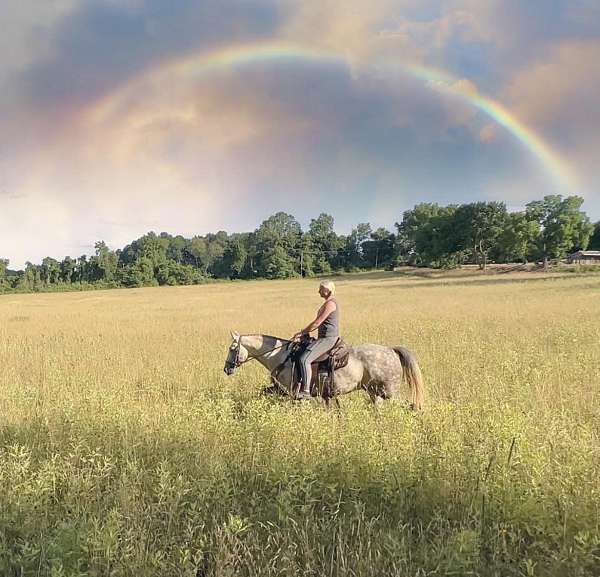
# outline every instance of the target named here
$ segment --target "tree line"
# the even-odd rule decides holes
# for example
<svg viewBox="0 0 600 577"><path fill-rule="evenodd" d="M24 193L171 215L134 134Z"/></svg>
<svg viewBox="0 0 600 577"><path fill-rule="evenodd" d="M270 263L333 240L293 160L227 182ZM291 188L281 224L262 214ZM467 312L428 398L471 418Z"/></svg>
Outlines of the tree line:
<svg viewBox="0 0 600 577"><path fill-rule="evenodd" d="M96 241L94 255L67 256L61 261L46 256L39 265L27 262L24 271L11 271L7 259L0 259L0 291L35 291L90 287L129 287L198 284L213 279L287 278L328 274L337 272L410 265L441 268L476 262L483 269L490 262L506 263L561 259L573 251L587 248L600 250L600 222L593 224L581 209L584 199L574 196L550 195L539 201L530 202L522 212L509 212L502 202L482 202L443 206L432 203L421 203L403 213L402 221L396 223L394 232L382 228L372 229L369 223L360 223L347 235L338 235L334 230L333 216L323 213L311 221L306 232L292 215L281 211L269 217L253 232L229 234L223 231L190 238L150 232L121 249L111 250L104 241Z"/></svg>

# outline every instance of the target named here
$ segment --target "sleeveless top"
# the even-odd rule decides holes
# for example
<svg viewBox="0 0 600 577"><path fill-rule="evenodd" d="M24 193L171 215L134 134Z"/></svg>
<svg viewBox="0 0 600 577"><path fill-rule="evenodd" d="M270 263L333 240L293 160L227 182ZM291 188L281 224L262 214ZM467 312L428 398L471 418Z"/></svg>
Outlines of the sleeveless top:
<svg viewBox="0 0 600 577"><path fill-rule="evenodd" d="M318 328L318 338L335 337L340 337L339 324L339 305L335 299L330 299L336 304L336 308L329 315Z"/></svg>

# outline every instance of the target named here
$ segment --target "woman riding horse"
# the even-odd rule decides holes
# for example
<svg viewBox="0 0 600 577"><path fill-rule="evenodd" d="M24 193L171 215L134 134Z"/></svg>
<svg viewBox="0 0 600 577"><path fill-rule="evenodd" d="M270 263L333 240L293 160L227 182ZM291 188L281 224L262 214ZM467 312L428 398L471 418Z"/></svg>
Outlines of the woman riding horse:
<svg viewBox="0 0 600 577"><path fill-rule="evenodd" d="M365 390L373 402L377 404L383 400L399 398L399 387L402 382L406 382L412 395L411 407L417 411L423 408L425 391L422 375L414 354L404 347L367 343L351 346L347 364L335 370L335 379L331 380L328 398L334 398L356 390ZM254 359L266 368L271 374L272 383L277 385L276 389L290 395L294 395L294 365L290 358L290 345L292 341L273 336L261 334L241 335L237 332L231 332L232 339L225 363L224 370L227 375L232 375L238 367ZM294 341L318 328L318 338L310 344L302 359L302 385L299 397L305 399L310 398L311 362L335 346L339 333L339 306L334 297L335 287L332 282L323 282L319 287L319 294L325 300L313 322L293 336Z"/></svg>
<svg viewBox="0 0 600 577"><path fill-rule="evenodd" d="M319 295L326 300L318 310L316 318L303 329L294 334L292 340L296 341L318 328L317 339L310 342L300 358L301 380L299 392L296 398L300 400L311 399L311 363L332 349L338 340L340 334L339 325L339 306L335 298L335 284L331 281L322 281L319 286Z"/></svg>

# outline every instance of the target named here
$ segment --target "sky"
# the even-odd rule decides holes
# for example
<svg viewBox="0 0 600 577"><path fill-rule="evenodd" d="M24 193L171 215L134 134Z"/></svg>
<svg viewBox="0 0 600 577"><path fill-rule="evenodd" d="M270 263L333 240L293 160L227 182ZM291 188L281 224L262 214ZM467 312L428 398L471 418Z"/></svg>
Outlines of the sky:
<svg viewBox="0 0 600 577"><path fill-rule="evenodd" d="M452 203L504 201L512 212L547 194L581 195L589 218L600 220L600 4L597 0L220 0L8 0L0 4L0 254L15 269L49 256L59 259L93 253L96 240L118 249L150 230L190 236L223 230L230 232L252 231L270 215L282 210L295 216L304 228L323 211L333 215L338 233L347 233L361 221L392 230L404 211L421 202Z"/></svg>

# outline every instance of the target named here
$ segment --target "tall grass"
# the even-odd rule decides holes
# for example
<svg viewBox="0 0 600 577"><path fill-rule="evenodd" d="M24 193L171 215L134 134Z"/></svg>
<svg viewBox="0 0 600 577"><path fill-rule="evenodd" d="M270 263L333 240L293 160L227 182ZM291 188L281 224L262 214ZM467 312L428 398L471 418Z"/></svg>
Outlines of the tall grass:
<svg viewBox="0 0 600 577"><path fill-rule="evenodd" d="M93 576L366 575L600 575L600 277L522 273L492 276L436 275L428 278L388 274L348 276L337 281L344 333L349 343L373 342L406 346L417 354L428 386L428 406L420 415L407 412L399 402L373 409L361 392L342 399L340 411L260 397L269 375L251 362L229 379L222 371L231 329L289 336L309 321L319 303L315 281L259 282L69 294L5 295L0 303L0 575Z"/></svg>

